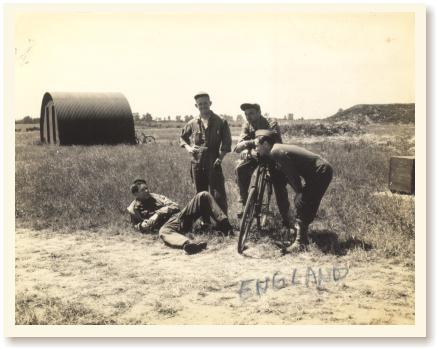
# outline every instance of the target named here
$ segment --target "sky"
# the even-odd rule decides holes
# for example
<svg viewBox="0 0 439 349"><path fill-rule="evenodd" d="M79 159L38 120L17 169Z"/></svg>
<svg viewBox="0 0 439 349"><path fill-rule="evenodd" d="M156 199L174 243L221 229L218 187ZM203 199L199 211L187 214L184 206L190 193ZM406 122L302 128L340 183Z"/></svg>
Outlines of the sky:
<svg viewBox="0 0 439 349"><path fill-rule="evenodd" d="M16 17L14 43L15 52L14 73L14 117L19 120L25 116L38 117L44 92L122 92L129 101L132 111L142 114L149 112L154 117L197 115L193 97L199 91L209 92L212 102L212 110L218 114L236 115L242 113L238 107L244 102L260 103L263 112L277 118L292 112L296 118L318 118L330 116L341 108L346 109L356 104L371 103L411 103L415 101L415 29L414 13L279 13L237 12L218 13L188 12L153 13L144 10L136 13L81 12L75 13L34 13L20 14Z"/></svg>

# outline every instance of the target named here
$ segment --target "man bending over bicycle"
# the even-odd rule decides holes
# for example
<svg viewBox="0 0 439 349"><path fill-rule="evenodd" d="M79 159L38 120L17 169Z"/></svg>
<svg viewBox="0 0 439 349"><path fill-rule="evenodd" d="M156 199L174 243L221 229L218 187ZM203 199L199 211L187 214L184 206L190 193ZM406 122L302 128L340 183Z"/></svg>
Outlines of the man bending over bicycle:
<svg viewBox="0 0 439 349"><path fill-rule="evenodd" d="M266 118L261 115L261 109L258 104L244 103L240 107L245 114L247 122L244 123L240 137L234 151L241 154L241 160L236 167L235 171L240 194L241 208L237 215L240 219L242 216L243 209L247 200L249 186L251 181L251 177L258 165L257 159L252 155L252 151L255 147L255 132L259 130L270 130L274 131L274 139L275 143L282 143L279 126L276 121ZM275 192L276 200L283 222L284 226L289 227L289 206L288 193L286 187L286 180L283 174L272 165L270 168L270 174Z"/></svg>
<svg viewBox="0 0 439 349"><path fill-rule="evenodd" d="M296 193L295 201L296 215L296 221L293 228L296 232L296 239L291 247L291 251L304 250L309 243L308 238L308 226L314 220L322 198L332 179L333 170L331 165L324 159L318 155L298 146L289 144L275 144L277 135L273 131L265 130L260 130L255 133L256 139L256 150L260 156L272 159L276 164ZM301 178L305 180L305 185L302 186Z"/></svg>

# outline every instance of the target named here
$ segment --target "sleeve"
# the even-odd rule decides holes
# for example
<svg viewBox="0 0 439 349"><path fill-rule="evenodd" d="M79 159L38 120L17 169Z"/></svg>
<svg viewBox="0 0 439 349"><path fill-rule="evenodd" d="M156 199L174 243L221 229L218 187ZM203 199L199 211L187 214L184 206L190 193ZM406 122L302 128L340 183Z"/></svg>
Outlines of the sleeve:
<svg viewBox="0 0 439 349"><path fill-rule="evenodd" d="M301 179L299 175L297 173L293 174L292 173L289 173L285 174L288 181L296 193L301 193L303 188L302 187ZM296 172L295 169L294 172Z"/></svg>
<svg viewBox="0 0 439 349"><path fill-rule="evenodd" d="M131 223L134 224L141 223L143 220L141 212L139 210L138 204L136 200L135 200L131 202L131 203L127 208L127 210L130 215Z"/></svg>
<svg viewBox="0 0 439 349"><path fill-rule="evenodd" d="M190 145L191 143L190 138L192 134L192 128L191 123L187 123L183 128L181 133L180 140L180 146L183 147L186 145Z"/></svg>
<svg viewBox="0 0 439 349"><path fill-rule="evenodd" d="M239 137L238 143L242 142L240 141L250 140L251 138L249 126L248 122L244 122L242 128L241 133L239 136Z"/></svg>
<svg viewBox="0 0 439 349"><path fill-rule="evenodd" d="M302 189L302 184L300 176L296 170L293 163L289 162L286 153L276 151L271 153L273 160L275 160L276 164L280 166L280 169L287 179L288 182L296 193L301 193L303 188Z"/></svg>
<svg viewBox="0 0 439 349"><path fill-rule="evenodd" d="M233 150L235 153L238 145L239 144L244 141L252 139L251 138L249 128L249 124L246 122L244 122L241 129L241 132L239 136L238 141Z"/></svg>
<svg viewBox="0 0 439 349"><path fill-rule="evenodd" d="M226 153L231 152L231 144L232 142L230 129L227 121L225 119L223 123L222 137L221 144L221 149L220 147L221 152Z"/></svg>
<svg viewBox="0 0 439 349"><path fill-rule="evenodd" d="M154 212L160 216L164 216L162 215L169 217L173 214L178 212L179 208L178 204L163 195L156 195L155 198L158 203L162 207Z"/></svg>

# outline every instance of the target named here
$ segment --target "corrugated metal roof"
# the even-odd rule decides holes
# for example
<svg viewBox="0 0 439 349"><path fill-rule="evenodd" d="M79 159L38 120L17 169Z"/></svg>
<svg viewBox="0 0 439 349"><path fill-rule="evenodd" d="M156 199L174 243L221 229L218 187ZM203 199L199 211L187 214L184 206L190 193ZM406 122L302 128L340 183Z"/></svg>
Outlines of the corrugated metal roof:
<svg viewBox="0 0 439 349"><path fill-rule="evenodd" d="M52 93L46 93L43 99L43 105L46 98L53 100L57 113L58 120L65 119L90 118L115 118L132 117L131 109L127 100L122 93L78 93L56 92Z"/></svg>
<svg viewBox="0 0 439 349"><path fill-rule="evenodd" d="M48 102L53 101L58 122L60 144L97 144L134 143L134 123L130 106L124 95L120 93L58 92L46 92L43 98L41 110L41 130L43 129L42 124L45 110L44 109Z"/></svg>

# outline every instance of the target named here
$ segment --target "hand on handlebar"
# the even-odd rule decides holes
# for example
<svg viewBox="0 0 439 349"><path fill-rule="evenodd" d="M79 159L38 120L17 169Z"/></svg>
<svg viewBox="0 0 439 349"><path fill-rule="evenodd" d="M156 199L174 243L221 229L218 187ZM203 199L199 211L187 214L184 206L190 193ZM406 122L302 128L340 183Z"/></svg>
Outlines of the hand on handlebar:
<svg viewBox="0 0 439 349"><path fill-rule="evenodd" d="M256 149L246 149L240 153L240 159L243 160L248 160L253 158L257 158L258 157L258 153L254 150Z"/></svg>

